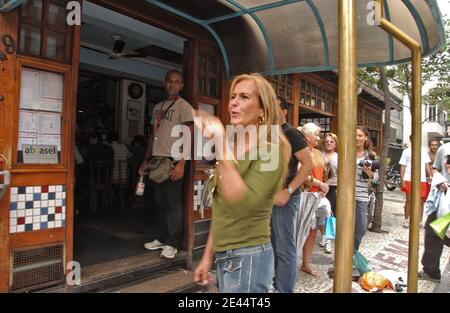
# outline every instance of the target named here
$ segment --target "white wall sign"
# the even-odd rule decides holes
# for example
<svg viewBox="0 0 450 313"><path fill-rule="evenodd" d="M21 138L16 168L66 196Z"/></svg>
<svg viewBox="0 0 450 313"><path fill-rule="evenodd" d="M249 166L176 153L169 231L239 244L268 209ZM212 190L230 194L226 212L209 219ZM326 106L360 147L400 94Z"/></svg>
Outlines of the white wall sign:
<svg viewBox="0 0 450 313"><path fill-rule="evenodd" d="M57 146L53 145L29 145L23 144L23 158L25 164L58 164L58 151Z"/></svg>

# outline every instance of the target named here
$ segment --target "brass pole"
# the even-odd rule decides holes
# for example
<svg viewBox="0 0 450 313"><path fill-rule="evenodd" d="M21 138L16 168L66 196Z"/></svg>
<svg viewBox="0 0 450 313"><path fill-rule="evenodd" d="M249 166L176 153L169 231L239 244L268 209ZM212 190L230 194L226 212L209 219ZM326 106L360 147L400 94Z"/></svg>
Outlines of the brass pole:
<svg viewBox="0 0 450 313"><path fill-rule="evenodd" d="M335 264L334 279L334 293L350 293L352 282L352 263L354 240L355 210L356 140L357 102L357 61L356 8L355 0L339 0L338 18L339 22L339 89L338 94L339 100L338 124L346 126L339 129L339 156L338 173L339 181L337 195L337 212Z"/></svg>
<svg viewBox="0 0 450 313"><path fill-rule="evenodd" d="M419 214L421 202L420 197L420 187L421 175L420 171L421 157L421 142L422 128L421 117L422 113L421 109L422 79L422 71L421 67L422 59L422 54L421 47L419 43L383 17L382 1L378 0L378 4L380 20L380 27L387 32L391 34L411 50L412 56L412 97L413 103L411 103L412 123L412 150L411 203L411 213L409 233L408 268L408 293L417 293L418 277L418 263L419 241L419 224L421 217Z"/></svg>
<svg viewBox="0 0 450 313"><path fill-rule="evenodd" d="M422 217L420 216L421 196L420 188L421 182L421 141L422 137L421 108L421 93L422 89L421 79L422 71L421 67L422 59L422 53L420 49L413 49L412 66L413 71L412 76L412 85L413 105L411 106L412 120L412 173L411 180L412 184L411 189L411 209L408 258L408 293L417 293L418 285L419 231L419 224Z"/></svg>

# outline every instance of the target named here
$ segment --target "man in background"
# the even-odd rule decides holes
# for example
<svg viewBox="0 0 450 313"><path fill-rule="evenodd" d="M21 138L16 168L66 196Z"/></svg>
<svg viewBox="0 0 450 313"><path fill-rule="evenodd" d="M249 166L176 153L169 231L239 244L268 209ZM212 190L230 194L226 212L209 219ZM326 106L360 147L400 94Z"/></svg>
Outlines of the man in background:
<svg viewBox="0 0 450 313"><path fill-rule="evenodd" d="M437 152L440 146L440 141L436 138L432 138L434 139L429 140L428 146L429 148L428 154L430 158L431 162L431 164L434 164Z"/></svg>
<svg viewBox="0 0 450 313"><path fill-rule="evenodd" d="M412 151L411 147L407 147L403 152L399 162L400 166L401 185L401 189L406 195L406 199L405 203L404 208L405 219L403 225L404 228L408 228L410 223L409 218L410 214L411 179L412 157ZM432 176L431 172L430 159L427 151L425 147L421 147L421 193L420 197L421 197L420 215L419 215L422 220L423 210L423 204L426 200L428 195L429 190L429 186L427 182L427 178ZM422 223L419 225L422 226ZM410 138L411 141L411 135Z"/></svg>
<svg viewBox="0 0 450 313"><path fill-rule="evenodd" d="M287 123L288 105L284 99L279 96L279 103L283 118L282 129L290 144L292 153L289 165L288 176L284 188L276 194L272 211L271 224L271 240L274 251L275 263L275 268L274 287L276 291L283 293L293 293L295 286L297 274L297 255L295 233L295 223L297 211L300 204L300 192L299 188L305 181L310 173L313 165L311 156L306 139L299 131ZM302 165L298 171L298 163Z"/></svg>
<svg viewBox="0 0 450 313"><path fill-rule="evenodd" d="M441 278L440 264L440 260L442 253L444 244L450 247L450 239L444 236L444 240L440 239L430 226L430 223L437 219L438 208L433 208L432 210L425 212L429 214L426 222L424 243L425 247L421 262L423 267L422 271L419 274L419 278L432 281L439 282ZM439 174L443 176L442 178L443 182L438 185L436 184L440 191L449 192L450 172L450 143L446 143L439 148L437 152L435 161L433 165L433 169L435 177L434 179L438 178ZM449 203L446 203L448 211Z"/></svg>
<svg viewBox="0 0 450 313"><path fill-rule="evenodd" d="M184 86L182 73L177 70L171 70L166 74L165 81L165 85L166 99L156 105L154 109L151 123L153 128L149 138L145 159L140 168L139 173L144 174L149 168L150 159L155 156L172 158L172 146L180 138L172 137L171 133L173 128L182 124L192 124L193 120L192 106L185 100L178 95ZM173 259L176 255L178 251L178 245L181 239L183 224L182 189L182 183L185 172L185 160L181 159L176 162L173 168L168 179L160 183L152 182L155 205L158 212L158 233L155 239L151 242L146 243L144 247L149 250L154 250L163 249L160 256L163 258Z"/></svg>

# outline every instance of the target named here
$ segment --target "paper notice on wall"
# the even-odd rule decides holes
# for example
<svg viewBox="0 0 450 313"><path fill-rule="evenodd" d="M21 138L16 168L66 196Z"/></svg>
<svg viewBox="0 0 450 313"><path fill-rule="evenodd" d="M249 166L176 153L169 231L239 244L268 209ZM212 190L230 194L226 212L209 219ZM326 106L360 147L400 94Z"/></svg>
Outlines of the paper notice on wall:
<svg viewBox="0 0 450 313"><path fill-rule="evenodd" d="M37 125L38 113L26 111L21 110L19 116L19 131L22 132L37 132Z"/></svg>
<svg viewBox="0 0 450 313"><path fill-rule="evenodd" d="M63 75L46 72L40 72L40 98L46 98L62 100L63 98L64 82Z"/></svg>
<svg viewBox="0 0 450 313"><path fill-rule="evenodd" d="M61 151L61 136L59 135L39 134L38 133L38 138L37 143L40 145L56 146L58 151Z"/></svg>
<svg viewBox="0 0 450 313"><path fill-rule="evenodd" d="M39 71L32 70L23 68L22 73L21 81L20 104L20 109L27 109L38 110L40 105L40 75Z"/></svg>
<svg viewBox="0 0 450 313"><path fill-rule="evenodd" d="M34 145L38 143L38 135L37 133L23 132L19 132L18 137L18 151L22 151L23 149L23 145Z"/></svg>
<svg viewBox="0 0 450 313"><path fill-rule="evenodd" d="M42 112L38 114L37 131L39 133L60 135L61 133L61 115L56 113L42 113Z"/></svg>
<svg viewBox="0 0 450 313"><path fill-rule="evenodd" d="M40 110L44 111L61 112L62 112L63 105L63 101L58 99L42 98L40 100Z"/></svg>

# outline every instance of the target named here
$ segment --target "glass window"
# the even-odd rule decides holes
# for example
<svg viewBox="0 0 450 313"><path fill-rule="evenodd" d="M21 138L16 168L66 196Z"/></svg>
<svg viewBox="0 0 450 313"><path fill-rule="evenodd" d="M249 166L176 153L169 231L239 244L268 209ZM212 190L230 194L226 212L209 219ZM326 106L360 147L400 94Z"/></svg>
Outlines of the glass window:
<svg viewBox="0 0 450 313"><path fill-rule="evenodd" d="M199 57L198 64L199 70L201 73L205 73L206 71L206 59L207 59L205 54L200 54Z"/></svg>
<svg viewBox="0 0 450 313"><path fill-rule="evenodd" d="M300 96L300 104L308 105L315 109L319 111L323 111L329 113L333 113L333 109L334 109L332 100L334 96L334 93L323 88L304 79L301 79L300 82L301 95Z"/></svg>
<svg viewBox="0 0 450 313"><path fill-rule="evenodd" d="M63 34L57 32L51 31L48 32L47 43L47 53L46 57L48 58L55 59L62 61L64 61L66 46L66 36Z"/></svg>
<svg viewBox="0 0 450 313"><path fill-rule="evenodd" d="M206 49L199 52L198 61L199 83L198 91L200 95L216 98L220 97L219 80L219 73L218 58L217 53L210 49Z"/></svg>
<svg viewBox="0 0 450 313"><path fill-rule="evenodd" d="M209 81L209 94L207 94L211 97L216 97L218 96L217 89L218 86L217 79L213 78L210 78Z"/></svg>
<svg viewBox="0 0 450 313"><path fill-rule="evenodd" d="M20 32L20 53L22 53L37 56L41 55L41 28L27 24L22 24Z"/></svg>
<svg viewBox="0 0 450 313"><path fill-rule="evenodd" d="M287 100L291 100L292 102L292 75L288 74L284 74L282 75L276 75L272 76L271 82L274 87L274 89L278 95L286 99Z"/></svg>
<svg viewBox="0 0 450 313"><path fill-rule="evenodd" d="M201 95L205 95L206 93L206 78L204 76L200 76L199 79L199 84L198 89L199 87L199 92Z"/></svg>
<svg viewBox="0 0 450 313"><path fill-rule="evenodd" d="M20 105L18 137L17 149L18 153L18 163L33 164L58 164L61 160L62 120L64 85L64 76L60 74L23 68L21 75Z"/></svg>
<svg viewBox="0 0 450 313"><path fill-rule="evenodd" d="M286 90L286 98L288 99L292 99L292 88L289 88L289 86Z"/></svg>
<svg viewBox="0 0 450 313"><path fill-rule="evenodd" d="M66 8L64 3L61 1L55 0L51 0L49 4L48 15L48 23L51 25L61 26L65 26L67 22L66 20L67 14Z"/></svg>
<svg viewBox="0 0 450 313"><path fill-rule="evenodd" d="M66 18L67 14L66 9L67 0L33 0L24 5L21 10L20 30L19 51L21 54L37 56L62 62L69 62L69 55L66 55L66 43L71 37L71 30L66 22Z"/></svg>
<svg viewBox="0 0 450 313"><path fill-rule="evenodd" d="M285 87L283 85L279 85L278 90L278 95L282 97L285 97L285 89L284 89Z"/></svg>
<svg viewBox="0 0 450 313"><path fill-rule="evenodd" d="M26 3L26 4L22 6L21 11L21 16L25 18L40 22L42 19L43 1L41 0L31 0Z"/></svg>
<svg viewBox="0 0 450 313"><path fill-rule="evenodd" d="M208 71L210 75L215 77L217 73L217 58L213 56L210 56L208 60Z"/></svg>

